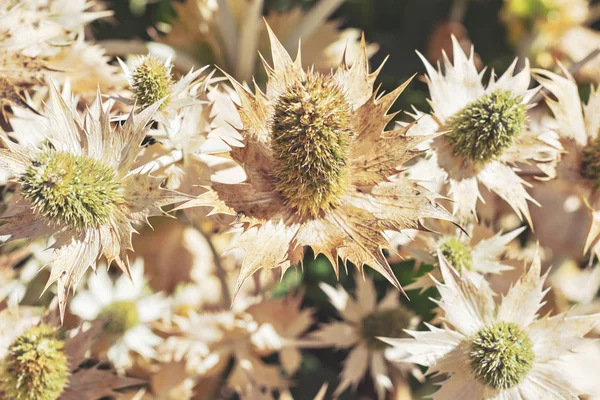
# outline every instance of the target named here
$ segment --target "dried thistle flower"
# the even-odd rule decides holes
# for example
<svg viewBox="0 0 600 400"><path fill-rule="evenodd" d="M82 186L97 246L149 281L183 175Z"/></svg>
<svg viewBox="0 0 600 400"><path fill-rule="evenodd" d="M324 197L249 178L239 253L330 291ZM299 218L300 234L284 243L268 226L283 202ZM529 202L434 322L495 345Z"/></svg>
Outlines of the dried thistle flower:
<svg viewBox="0 0 600 400"><path fill-rule="evenodd" d="M422 291L435 285L436 280L441 281L442 277L439 268L437 253L441 252L448 262L455 267L462 279L469 281L481 290L489 290L489 284L485 278L486 274L498 274L513 268L506 262L508 245L525 230L525 226L504 234L495 232L485 225L472 223L464 227L465 231L451 224L442 222L438 224L432 224L431 228L437 233L430 234L422 232L417 232L413 240L400 248L400 255L405 257L414 259L418 264L423 263L432 265L436 268L429 273L418 278L412 283L404 287L407 290L420 289Z"/></svg>
<svg viewBox="0 0 600 400"><path fill-rule="evenodd" d="M387 391L391 391L398 382L394 382L396 369L400 369L402 381L411 374L421 381L423 377L419 369L413 365L391 365L390 356L397 357L390 354L390 346L377 338L382 336L391 337L403 337L405 329L415 329L420 319L400 304L398 291L389 291L378 304L375 286L371 279L356 276L356 291L353 297L341 287L334 288L324 283L319 284L343 320L322 324L317 331L312 332L309 337L318 343L337 348L352 349L344 362L344 367L340 375L341 381L334 393L338 396L350 387L356 388L358 384L364 377L368 369L372 377L379 399L383 399Z"/></svg>
<svg viewBox="0 0 600 400"><path fill-rule="evenodd" d="M169 58L165 59L147 55L136 60L132 68L122 61L118 60L129 84L132 95L131 99L115 95L115 99L130 105L136 104L143 110L155 104L160 104L153 118L162 123L168 128L172 119L183 109L199 103L196 99L194 86L200 84L198 79L206 67L195 71L191 70L178 81L174 80L172 74L172 64Z"/></svg>
<svg viewBox="0 0 600 400"><path fill-rule="evenodd" d="M429 367L428 373L441 373L449 376L434 395L433 399L451 399L464 397L482 399L521 398L525 399L552 398L574 399L582 393L562 374L562 364L571 351L587 341L584 337L599 322L600 314L574 318L563 313L538 319L537 314L547 290L542 289L545 277L540 275L540 262L537 256L530 268L502 299L499 307L495 304L492 293L480 290L468 280L461 280L458 274L439 253L443 283L435 282L442 298L437 302L442 309L446 324L441 329L428 324L429 331L409 331L410 339L381 338L383 341L408 354L396 361L415 363Z"/></svg>
<svg viewBox="0 0 600 400"><path fill-rule="evenodd" d="M230 0L226 2L218 2L202 0L187 0L172 5L178 15L164 36L157 36L156 40L167 44L183 52L201 65L213 63L227 71L239 81L249 81L252 76L262 81L263 76L257 71L260 63L257 56L258 52L264 54L269 52L269 39L267 30L262 27L263 16L261 3L242 0ZM264 18L290 53L296 52L300 38L302 39L303 57L303 65L307 67L314 66L316 70L325 73L338 65L340 59L344 54L350 66L360 56L360 33L358 29L347 28L341 29L341 21L329 19L330 14L335 11L337 3L329 1L330 5L306 10L301 7L296 7L288 11L270 11ZM378 44L368 44L367 50L369 57L377 51Z"/></svg>
<svg viewBox="0 0 600 400"><path fill-rule="evenodd" d="M445 210L435 203L436 195L408 179L389 180L403 163L418 154L414 147L427 138L407 135L408 128L385 132L385 127L396 114L385 114L409 82L383 97L371 89L379 71L368 73L366 43L362 42L361 55L350 69L343 63L334 74L324 75L313 70L303 71L299 56L294 62L271 31L273 67L266 66L269 77L267 91L253 94L232 78L232 82L240 99L239 111L243 126L241 130L245 147L233 149L230 156L246 170L246 182L238 184L213 183L207 192L181 207L205 206L214 208L213 213L234 214L245 229L235 246L246 251L236 289L236 293L244 281L259 269L269 270L280 267L284 270L301 262L305 245L327 257L338 273L338 258L352 262L361 271L365 263L381 273L399 289L399 284L381 251L389 245L382 233L385 229L419 228L421 218L450 218Z"/></svg>
<svg viewBox="0 0 600 400"><path fill-rule="evenodd" d="M129 262L126 254L131 248L131 235L134 231L133 224L146 222L148 217L162 214L161 206L187 199L182 194L160 188L161 180L150 176L140 170L130 171L147 130L146 126L159 104L152 106L136 116L130 114L123 126L111 127L108 113L101 101L100 93L95 104L83 118L60 95L55 88L51 86L48 125L48 144L39 148L29 145L23 146L6 140L7 149L0 149L0 165L10 171L18 188L17 202L2 219L6 223L0 227L0 235L10 235L10 241L23 238L54 237L51 275L45 289L56 282L61 313L63 317L69 291L74 288L89 266L95 269L97 259L102 256L117 263L122 270L129 273Z"/></svg>

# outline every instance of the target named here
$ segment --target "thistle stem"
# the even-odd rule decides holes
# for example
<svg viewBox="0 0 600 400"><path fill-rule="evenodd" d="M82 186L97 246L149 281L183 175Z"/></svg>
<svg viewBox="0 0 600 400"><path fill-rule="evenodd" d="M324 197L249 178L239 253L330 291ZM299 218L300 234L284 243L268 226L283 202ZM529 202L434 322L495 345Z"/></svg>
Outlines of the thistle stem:
<svg viewBox="0 0 600 400"><path fill-rule="evenodd" d="M180 150L173 150L173 151L148 162L132 171L131 170L131 174L144 173L148 174L156 171L160 169L176 163L182 160L183 156L183 152Z"/></svg>
<svg viewBox="0 0 600 400"><path fill-rule="evenodd" d="M248 7L247 16L241 24L239 34L239 49L235 67L236 75L237 80L246 81L251 80L254 69L257 54L261 20L263 5L263 0L254 0Z"/></svg>
<svg viewBox="0 0 600 400"><path fill-rule="evenodd" d="M215 267L215 274L219 280L221 285L222 293L222 299L223 305L225 309L230 309L232 302L232 298L228 283L227 282L227 272L224 267L221 261L220 255L207 232L206 232L195 222L193 218L187 216L187 219L190 225L200 233L202 234L206 241L213 256L214 263Z"/></svg>

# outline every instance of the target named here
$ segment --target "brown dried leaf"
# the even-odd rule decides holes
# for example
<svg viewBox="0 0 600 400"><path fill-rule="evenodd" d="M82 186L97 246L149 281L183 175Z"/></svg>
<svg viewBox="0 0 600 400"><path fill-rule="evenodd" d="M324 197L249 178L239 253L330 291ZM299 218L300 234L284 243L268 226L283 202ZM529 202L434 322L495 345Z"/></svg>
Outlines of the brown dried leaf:
<svg viewBox="0 0 600 400"><path fill-rule="evenodd" d="M114 398L120 394L117 390L144 384L143 380L132 378L119 376L110 370L100 369L100 364L96 364L95 366L78 370L70 377L68 386L59 398L61 400L97 400L105 397Z"/></svg>

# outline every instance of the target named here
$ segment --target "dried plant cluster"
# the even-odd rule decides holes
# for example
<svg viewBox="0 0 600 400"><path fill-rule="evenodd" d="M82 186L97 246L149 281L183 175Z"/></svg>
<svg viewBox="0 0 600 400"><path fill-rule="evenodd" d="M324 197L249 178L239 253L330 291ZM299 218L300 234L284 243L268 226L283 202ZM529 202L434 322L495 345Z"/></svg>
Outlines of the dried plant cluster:
<svg viewBox="0 0 600 400"><path fill-rule="evenodd" d="M600 91L593 85L588 96L580 96L577 78L595 53L569 67L549 59L573 30L585 31L589 3L552 0L505 1L499 18L509 27L510 40L521 43L523 31L530 29L526 58L516 59L500 74L486 69L466 38L447 34L440 41L441 61L419 53L430 107L415 106L404 115L395 110L410 89L412 77L387 91L381 88L384 64L372 68L369 60L379 46L330 17L343 1L321 0L308 9L263 13L263 1L190 0L172 3L177 17L150 30L155 40L144 45L123 40L95 43L90 23L114 15L106 5L82 0L20 0L0 4L0 240L0 397L14 400L141 399L273 399L326 398L516 400L600 398L600 385L591 372L600 367L600 298L600 240Z"/></svg>

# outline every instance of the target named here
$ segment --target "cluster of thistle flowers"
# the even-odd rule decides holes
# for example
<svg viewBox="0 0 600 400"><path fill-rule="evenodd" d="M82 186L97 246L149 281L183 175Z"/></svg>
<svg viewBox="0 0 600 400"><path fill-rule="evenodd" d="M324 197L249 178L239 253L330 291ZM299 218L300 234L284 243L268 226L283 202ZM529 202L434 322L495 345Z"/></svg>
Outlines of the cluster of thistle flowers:
<svg viewBox="0 0 600 400"><path fill-rule="evenodd" d="M562 209L584 212L590 223L577 252L600 254L600 206L596 194L600 173L597 159L600 95L595 89L583 106L572 77L536 69L536 79L554 97L545 99L551 113L533 109L535 93L528 64L515 74L516 63L497 79L493 72L487 85L470 56L454 41L452 62L447 56L437 71L425 59L432 113L414 112L412 122L395 122L397 113L387 113L409 82L385 95L373 89L380 68L371 73L364 38L352 63L344 59L334 73L303 67L300 53L294 61L269 27L272 64L264 63L268 78L266 90L252 92L229 75L227 83L200 68L175 78L168 58L149 56L121 63L128 89L97 91L95 98L71 85L71 77L86 73L38 68L29 82L17 79L30 63L10 64L7 89L12 101L5 117L0 165L6 174L1 232L4 237L0 315L0 389L5 397L16 399L96 399L119 395L135 398L215 398L224 386L237 391L241 398L285 397L302 362L301 348L330 347L348 349L335 394L354 388L369 374L379 399L393 391L408 390L409 375L423 381L435 373L447 378L432 396L441 399L577 399L580 394L597 395L596 380L566 375L585 362L584 353L597 346L588 339L600 317L593 312L600 279L597 269L583 271L587 295L580 292L573 278L553 280L568 301L586 303L578 316L559 312L567 305L556 301L558 314L537 317L547 292L540 257L512 242L525 231L518 219L535 229L542 245L552 243L552 216L542 208L530 212L529 204L547 200L542 190L566 183L576 195ZM0 10L0 46L13 61L28 57L44 65L54 59L52 51L61 38L67 48L76 46L82 24L101 15L86 12L84 3L74 13L79 26L62 26L59 13L26 3ZM320 287L342 318L315 327L314 310L301 307L302 293L271 299L256 272L283 272L302 263L306 247L328 258L335 270L352 263L358 270L355 295L322 283ZM437 288L438 318L427 323L400 304L400 283L389 264L395 252L436 268L406 288ZM9 19L22 12L33 27L44 27L33 44L11 42L17 28ZM365 265L375 269L394 286L380 300L371 279L363 276ZM523 273L506 292L501 287L511 269ZM31 301L43 292L56 301ZM578 232L587 229L577 220L569 226ZM243 251L219 257L229 246ZM106 272L111 264L122 270L120 275ZM95 68L113 71L105 59ZM277 354L278 363L265 362L264 357ZM133 232L142 232L133 252ZM494 296L497 291L506 293L497 305ZM440 203L449 198L450 213ZM156 231L146 231L151 217ZM35 273L46 266L50 276ZM236 299L231 310L230 286ZM37 96L21 96L26 88ZM569 253L553 246L556 255ZM77 293L67 308L70 292Z"/></svg>

